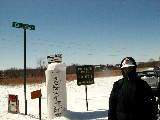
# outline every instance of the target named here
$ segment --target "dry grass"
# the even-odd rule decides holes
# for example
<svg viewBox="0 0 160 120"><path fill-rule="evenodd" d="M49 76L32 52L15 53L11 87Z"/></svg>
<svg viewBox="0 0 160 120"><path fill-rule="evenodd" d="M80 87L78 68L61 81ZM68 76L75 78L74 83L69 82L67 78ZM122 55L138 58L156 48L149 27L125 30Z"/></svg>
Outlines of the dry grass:
<svg viewBox="0 0 160 120"><path fill-rule="evenodd" d="M121 70L113 70L111 71L95 72L95 78L100 77L106 77L113 76L117 76L121 75ZM16 85L19 85L24 83L24 82L23 78L12 79L8 79L8 78L6 79L1 79L0 81L0 85L14 85L12 86ZM45 76L40 76L36 77L33 77L27 78L26 83L29 84L35 84L35 83L39 84L45 82ZM76 74L67 74L66 76L66 80L69 81L75 80L77 79ZM137 71L141 71L145 69L148 69L146 68L140 68L138 69L137 70Z"/></svg>
<svg viewBox="0 0 160 120"><path fill-rule="evenodd" d="M11 86L19 85L24 83L24 79L23 78L20 78L16 79L1 79L0 81L0 85L13 85ZM27 78L26 80L26 84L32 84L36 83L39 84L46 81L43 80L46 80L42 77L38 77L36 78Z"/></svg>
<svg viewBox="0 0 160 120"><path fill-rule="evenodd" d="M0 81L0 85L14 85L12 86L16 85L19 85L24 83L24 79L23 78L11 79L7 78L5 79L1 79ZM39 84L45 82L45 76L41 77L43 76L38 76L40 77L31 77L26 79L26 83L29 84L33 84L35 83ZM120 72L118 71L105 71L103 72L97 72L95 73L95 77L100 77L113 76L120 75ZM69 81L75 80L77 79L76 74L67 74L66 76L66 80Z"/></svg>

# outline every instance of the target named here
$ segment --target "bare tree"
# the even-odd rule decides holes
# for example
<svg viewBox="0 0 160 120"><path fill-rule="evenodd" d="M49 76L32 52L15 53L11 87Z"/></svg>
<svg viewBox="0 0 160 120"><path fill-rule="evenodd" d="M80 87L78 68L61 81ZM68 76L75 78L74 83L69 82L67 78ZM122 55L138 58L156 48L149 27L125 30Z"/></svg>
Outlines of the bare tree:
<svg viewBox="0 0 160 120"><path fill-rule="evenodd" d="M152 57L151 59L150 57L149 62L154 62L155 61Z"/></svg>
<svg viewBox="0 0 160 120"><path fill-rule="evenodd" d="M37 65L38 67L36 68L41 69L45 69L46 65L46 63L45 59L41 57L41 59L40 57L37 61Z"/></svg>

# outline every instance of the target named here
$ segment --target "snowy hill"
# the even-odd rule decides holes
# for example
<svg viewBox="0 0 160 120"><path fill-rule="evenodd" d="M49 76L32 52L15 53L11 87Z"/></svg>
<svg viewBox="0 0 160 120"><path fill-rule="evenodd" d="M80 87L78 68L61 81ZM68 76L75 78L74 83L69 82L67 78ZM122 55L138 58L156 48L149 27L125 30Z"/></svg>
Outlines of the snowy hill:
<svg viewBox="0 0 160 120"><path fill-rule="evenodd" d="M95 78L95 84L89 85L88 88L88 97L89 111L86 110L85 91L85 86L77 86L77 81L72 81L67 83L67 110L66 114L61 117L55 119L58 120L94 120L107 119L109 97L112 87L113 83L117 80L121 78L121 76L116 77ZM40 89L42 90L42 120L47 120L47 105L46 90L46 86L44 82L43 84L27 85L27 91L28 111L28 115L24 115L24 93L23 86L14 86L16 87L10 86L0 86L0 93L1 97L0 102L0 119L3 120L37 120L39 116L38 99L31 99L31 92ZM8 113L8 94L14 94L18 95L19 100L19 104L20 114L16 114Z"/></svg>

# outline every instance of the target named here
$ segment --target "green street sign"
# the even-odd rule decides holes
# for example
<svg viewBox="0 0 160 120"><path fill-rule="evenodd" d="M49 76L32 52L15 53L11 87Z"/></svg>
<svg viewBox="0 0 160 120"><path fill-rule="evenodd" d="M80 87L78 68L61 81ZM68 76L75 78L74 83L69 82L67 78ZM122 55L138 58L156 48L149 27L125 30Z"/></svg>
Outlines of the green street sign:
<svg viewBox="0 0 160 120"><path fill-rule="evenodd" d="M12 27L19 28L23 28L23 23L21 23L13 22L12 25Z"/></svg>
<svg viewBox="0 0 160 120"><path fill-rule="evenodd" d="M14 22L12 23L12 27L25 29L34 30L35 30L35 26L33 25L26 24Z"/></svg>

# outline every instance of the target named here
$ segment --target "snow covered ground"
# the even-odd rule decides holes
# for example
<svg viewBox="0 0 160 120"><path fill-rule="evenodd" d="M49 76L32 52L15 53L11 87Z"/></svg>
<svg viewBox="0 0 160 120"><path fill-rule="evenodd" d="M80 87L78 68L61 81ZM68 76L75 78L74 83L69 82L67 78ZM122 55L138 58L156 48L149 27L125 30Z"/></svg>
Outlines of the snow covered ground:
<svg viewBox="0 0 160 120"><path fill-rule="evenodd" d="M89 111L86 110L85 91L85 86L77 86L76 80L67 83L67 109L68 109L65 115L54 120L101 120L103 119L107 120L108 107L109 97L112 87L113 83L117 80L121 78L121 75L116 77L95 78L95 84L89 85L88 88L88 97ZM24 115L24 92L23 86L14 86L16 87L10 86L0 86L0 97L1 95L0 104L0 120L35 120L39 119L39 108L38 104L39 100L37 99L31 99L31 92L36 90L41 89L42 93L42 120L47 120L47 105L46 90L46 86L44 82L43 84L41 84L27 85L27 92L28 110L28 115ZM20 112L21 113L17 114L8 113L8 94L13 94L18 95L19 101L19 106Z"/></svg>

